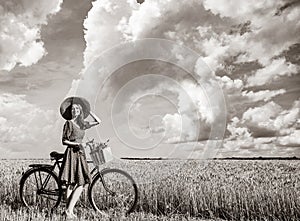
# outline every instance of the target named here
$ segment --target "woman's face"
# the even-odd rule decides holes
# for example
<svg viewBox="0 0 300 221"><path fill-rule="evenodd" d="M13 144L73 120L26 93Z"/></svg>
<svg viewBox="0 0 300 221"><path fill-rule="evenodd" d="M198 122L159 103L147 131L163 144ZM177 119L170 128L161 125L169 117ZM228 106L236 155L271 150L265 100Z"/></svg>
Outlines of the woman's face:
<svg viewBox="0 0 300 221"><path fill-rule="evenodd" d="M80 108L78 104L73 104L72 107L72 114L73 118L77 118L80 114L81 112Z"/></svg>

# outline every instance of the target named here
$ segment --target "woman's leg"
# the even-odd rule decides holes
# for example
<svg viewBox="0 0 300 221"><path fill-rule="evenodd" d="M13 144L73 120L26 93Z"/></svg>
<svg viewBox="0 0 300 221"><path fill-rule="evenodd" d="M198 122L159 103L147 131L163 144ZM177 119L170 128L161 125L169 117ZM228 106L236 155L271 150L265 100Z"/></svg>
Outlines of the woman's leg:
<svg viewBox="0 0 300 221"><path fill-rule="evenodd" d="M68 185L66 193L66 197L67 203L69 201L69 197L70 197L74 188L74 186L70 185Z"/></svg>
<svg viewBox="0 0 300 221"><path fill-rule="evenodd" d="M78 186L78 185L74 187L74 189L71 194L67 204L67 213L71 214L75 214L73 212L74 207L80 196L83 190L83 186L82 185Z"/></svg>

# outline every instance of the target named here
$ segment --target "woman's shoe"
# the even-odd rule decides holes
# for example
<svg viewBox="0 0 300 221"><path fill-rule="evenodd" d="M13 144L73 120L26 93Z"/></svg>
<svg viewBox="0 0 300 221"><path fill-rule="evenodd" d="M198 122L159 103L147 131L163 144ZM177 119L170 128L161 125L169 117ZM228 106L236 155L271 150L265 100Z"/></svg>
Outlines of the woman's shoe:
<svg viewBox="0 0 300 221"><path fill-rule="evenodd" d="M75 219L77 219L77 217L72 211L71 216Z"/></svg>
<svg viewBox="0 0 300 221"><path fill-rule="evenodd" d="M73 213L70 212L66 210L64 213L66 217L67 220L72 220L77 218L77 216Z"/></svg>
<svg viewBox="0 0 300 221"><path fill-rule="evenodd" d="M106 213L102 211L98 211L98 213L100 213L103 217L108 218L109 218L109 215Z"/></svg>

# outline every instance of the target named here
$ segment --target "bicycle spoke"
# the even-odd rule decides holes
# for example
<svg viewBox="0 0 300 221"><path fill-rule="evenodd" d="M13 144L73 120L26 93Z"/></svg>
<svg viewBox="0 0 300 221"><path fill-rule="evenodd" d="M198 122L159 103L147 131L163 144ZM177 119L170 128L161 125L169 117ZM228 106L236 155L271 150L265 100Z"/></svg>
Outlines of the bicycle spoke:
<svg viewBox="0 0 300 221"><path fill-rule="evenodd" d="M54 201L58 200L55 198L53 198L48 195L43 195L41 194L40 196L45 199L50 199Z"/></svg>
<svg viewBox="0 0 300 221"><path fill-rule="evenodd" d="M92 203L93 207L97 210L112 210L118 213L126 213L132 210L136 203L137 197L137 190L133 183L134 182L130 176L124 172L117 169L110 169L109 171L105 171L102 176L103 180L103 184L101 181L101 178L94 182L92 188L91 193Z"/></svg>
<svg viewBox="0 0 300 221"><path fill-rule="evenodd" d="M35 172L34 173L34 174L36 182L35 183L38 190L39 188L39 178L37 178L37 176Z"/></svg>
<svg viewBox="0 0 300 221"><path fill-rule="evenodd" d="M48 174L44 181L42 183L42 188L46 188L45 187L48 183L49 179L50 181L51 175Z"/></svg>
<svg viewBox="0 0 300 221"><path fill-rule="evenodd" d="M26 179L23 181L21 189L22 202L28 207L44 209L42 208L52 208L58 205L60 198L60 192L61 190L57 180L56 176L54 176L52 172L42 168L37 168L27 175Z"/></svg>

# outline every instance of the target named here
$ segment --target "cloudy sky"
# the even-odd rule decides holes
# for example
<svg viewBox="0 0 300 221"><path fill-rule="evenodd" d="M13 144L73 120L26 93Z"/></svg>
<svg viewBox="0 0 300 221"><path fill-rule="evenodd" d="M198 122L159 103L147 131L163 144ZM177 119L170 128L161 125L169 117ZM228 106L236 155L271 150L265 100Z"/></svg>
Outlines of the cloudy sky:
<svg viewBox="0 0 300 221"><path fill-rule="evenodd" d="M140 4L133 0L97 0L93 1L67 0L39 1L19 0L8 1L0 0L0 151L2 158L47 157L51 150L64 151L61 141L63 119L59 113L59 106L65 97L78 94L89 98L93 110L103 120L102 125L87 132L87 137L104 140L109 138L115 156L170 157L201 157L204 151L212 152L211 156L300 156L300 78L299 73L300 55L300 5L298 1L288 0L243 1L237 0L191 0L187 1L165 0L147 0ZM223 139L217 150L212 150L209 141ZM214 135L214 128L219 128L218 135Z"/></svg>

